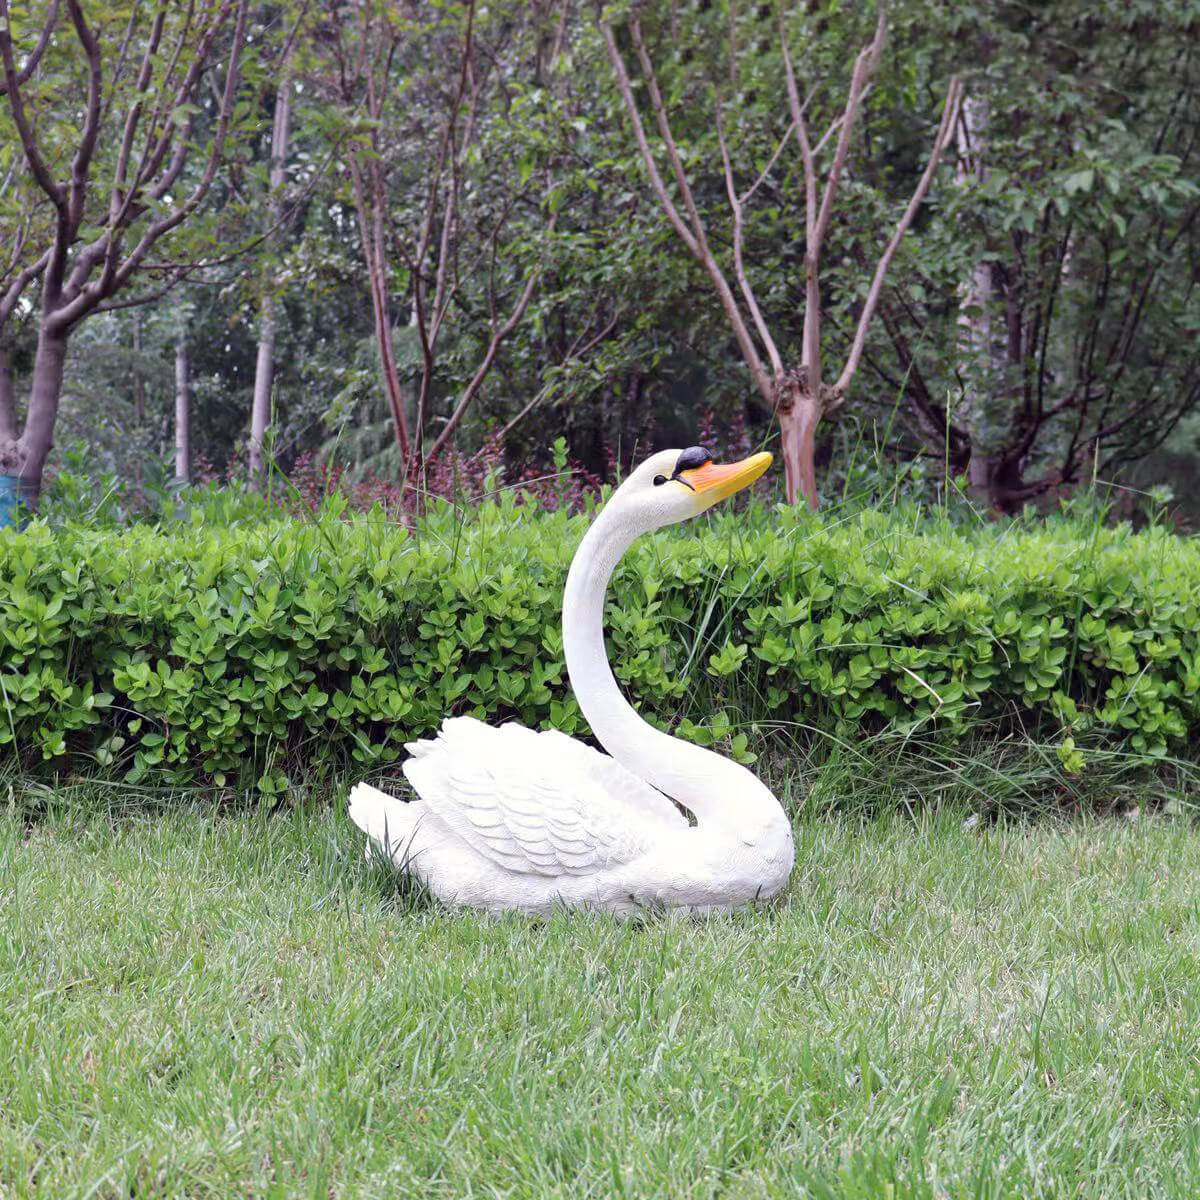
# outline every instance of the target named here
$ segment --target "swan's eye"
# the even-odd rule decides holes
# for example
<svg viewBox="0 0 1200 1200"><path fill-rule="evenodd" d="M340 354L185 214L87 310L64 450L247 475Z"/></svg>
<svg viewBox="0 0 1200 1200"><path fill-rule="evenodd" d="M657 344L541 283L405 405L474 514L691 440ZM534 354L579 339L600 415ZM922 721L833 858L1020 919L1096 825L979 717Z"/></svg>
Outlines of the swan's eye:
<svg viewBox="0 0 1200 1200"><path fill-rule="evenodd" d="M653 485L657 487L669 482L666 476L659 474L654 477L653 481Z"/></svg>

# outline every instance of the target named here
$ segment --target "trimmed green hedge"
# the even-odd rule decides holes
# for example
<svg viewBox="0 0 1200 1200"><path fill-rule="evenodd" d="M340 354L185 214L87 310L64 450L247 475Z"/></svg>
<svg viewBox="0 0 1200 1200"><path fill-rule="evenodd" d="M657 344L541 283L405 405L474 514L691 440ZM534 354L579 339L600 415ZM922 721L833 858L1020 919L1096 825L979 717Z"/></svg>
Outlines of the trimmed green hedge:
<svg viewBox="0 0 1200 1200"><path fill-rule="evenodd" d="M135 781L152 771L178 784L200 780L277 792L311 755L347 752L363 768L399 758L403 741L432 730L450 712L586 731L564 677L559 626L560 589L585 520L521 509L507 502L486 506L462 526L444 509L410 533L375 516L217 529L94 531L84 529L0 531L0 756L15 751L23 767L99 765ZM978 720L1017 719L1055 739L1068 769L1081 765L1072 739L1081 729L1107 730L1134 752L1159 756L1200 735L1200 544L1164 533L1068 526L978 528L964 533L935 518L873 513L835 522L792 510L757 508L643 538L618 570L609 605L610 647L617 675L644 714L749 759L751 743L733 721L799 721L846 734L887 724L902 731L960 733Z"/></svg>

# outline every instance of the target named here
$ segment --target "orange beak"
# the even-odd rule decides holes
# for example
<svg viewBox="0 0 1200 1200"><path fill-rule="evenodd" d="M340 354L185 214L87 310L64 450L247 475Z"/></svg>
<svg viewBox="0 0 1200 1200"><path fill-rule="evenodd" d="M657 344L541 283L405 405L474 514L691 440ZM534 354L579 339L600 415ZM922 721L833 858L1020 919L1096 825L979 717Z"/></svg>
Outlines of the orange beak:
<svg viewBox="0 0 1200 1200"><path fill-rule="evenodd" d="M771 453L762 452L735 463L720 466L710 461L701 466L680 472L678 478L687 483L704 501L706 506L717 503L756 481L773 462Z"/></svg>

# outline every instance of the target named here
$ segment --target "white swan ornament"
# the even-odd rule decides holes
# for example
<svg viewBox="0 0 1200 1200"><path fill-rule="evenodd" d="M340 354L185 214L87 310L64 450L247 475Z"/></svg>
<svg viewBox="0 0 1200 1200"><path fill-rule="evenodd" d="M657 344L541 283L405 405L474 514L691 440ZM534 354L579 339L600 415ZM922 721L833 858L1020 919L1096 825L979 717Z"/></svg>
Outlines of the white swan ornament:
<svg viewBox="0 0 1200 1200"><path fill-rule="evenodd" d="M639 466L614 493L583 538L571 565L563 599L563 641L568 674L579 705L610 757L556 730L536 732L513 722L495 728L470 717L447 718L436 739L411 742L403 771L420 798L406 803L362 783L349 796L350 818L401 868L418 877L436 897L451 905L545 914L562 905L625 914L663 906L698 912L726 910L778 894L789 877L794 858L791 826L777 798L745 767L647 725L620 694L606 658L602 621L606 586L618 561L638 535L697 515L760 477L773 460L766 452L729 465L716 465L703 447L658 452ZM692 825L671 800L685 806L697 819Z"/></svg>

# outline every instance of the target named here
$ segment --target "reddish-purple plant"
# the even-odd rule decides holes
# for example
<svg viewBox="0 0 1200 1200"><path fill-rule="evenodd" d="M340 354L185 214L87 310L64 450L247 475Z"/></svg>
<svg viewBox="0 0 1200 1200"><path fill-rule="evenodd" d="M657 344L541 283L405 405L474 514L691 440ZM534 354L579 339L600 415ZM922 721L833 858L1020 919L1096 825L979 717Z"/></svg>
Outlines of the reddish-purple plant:
<svg viewBox="0 0 1200 1200"><path fill-rule="evenodd" d="M512 480L506 467L503 442L493 437L474 455L465 455L456 450L447 451L431 464L421 480L384 479L373 471L356 480L349 477L342 463L318 461L309 453L298 457L288 477L293 487L291 508L298 513L315 513L329 496L340 495L352 511L366 511L378 504L396 520L407 521L433 498L472 505L506 487L516 491L519 502L529 498L539 507L553 512L564 507L573 512L583 511L588 498L597 496L604 481L575 460L567 460L561 470L554 465L529 467Z"/></svg>
<svg viewBox="0 0 1200 1200"><path fill-rule="evenodd" d="M318 461L308 452L297 459L288 477L293 487L291 509L299 515L315 513L329 496L340 495L351 511L366 512L377 504L398 521L408 521L434 498L471 506L505 488L515 491L519 504L529 500L542 510L578 513L598 498L604 482L618 483L619 471L614 449L605 446L605 472L600 476L560 450L553 461L529 464L516 475L507 465L503 438L493 435L474 454L466 455L455 449L447 450L428 466L421 480L386 479L373 472L356 479L350 477L343 463ZM708 409L701 419L696 442L709 448L718 460L729 461L748 456L754 447L741 411L723 423Z"/></svg>

